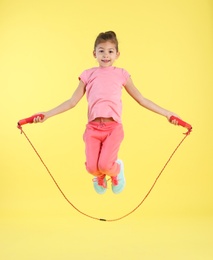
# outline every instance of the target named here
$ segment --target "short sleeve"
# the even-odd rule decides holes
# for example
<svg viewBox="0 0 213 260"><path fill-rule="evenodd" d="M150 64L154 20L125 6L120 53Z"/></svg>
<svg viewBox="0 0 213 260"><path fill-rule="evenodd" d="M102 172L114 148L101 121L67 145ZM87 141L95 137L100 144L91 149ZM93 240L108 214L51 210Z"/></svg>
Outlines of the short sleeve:
<svg viewBox="0 0 213 260"><path fill-rule="evenodd" d="M129 79L130 75L125 69L122 69L122 73L124 78L123 86L125 86L128 79Z"/></svg>
<svg viewBox="0 0 213 260"><path fill-rule="evenodd" d="M88 76L86 75L88 74L86 70L84 71L83 71L80 75L78 79L82 81L84 81L82 82L86 85L88 80Z"/></svg>

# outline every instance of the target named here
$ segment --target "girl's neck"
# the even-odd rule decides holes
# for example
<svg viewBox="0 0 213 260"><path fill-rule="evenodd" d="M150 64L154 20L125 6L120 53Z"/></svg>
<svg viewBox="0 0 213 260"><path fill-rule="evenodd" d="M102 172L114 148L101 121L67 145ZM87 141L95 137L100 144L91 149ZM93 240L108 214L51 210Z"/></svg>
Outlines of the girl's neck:
<svg viewBox="0 0 213 260"><path fill-rule="evenodd" d="M114 68L114 66L110 66L106 67L99 66L100 69L110 69Z"/></svg>

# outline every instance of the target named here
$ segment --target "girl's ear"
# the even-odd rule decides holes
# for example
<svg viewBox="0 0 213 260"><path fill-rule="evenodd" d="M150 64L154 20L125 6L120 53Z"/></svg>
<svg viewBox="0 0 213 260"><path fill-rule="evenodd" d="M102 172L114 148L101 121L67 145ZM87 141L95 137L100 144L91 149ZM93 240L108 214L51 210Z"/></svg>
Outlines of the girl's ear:
<svg viewBox="0 0 213 260"><path fill-rule="evenodd" d="M94 50L93 53L94 58L96 58L96 54Z"/></svg>
<svg viewBox="0 0 213 260"><path fill-rule="evenodd" d="M116 57L117 58L119 58L120 54L120 52L117 52Z"/></svg>

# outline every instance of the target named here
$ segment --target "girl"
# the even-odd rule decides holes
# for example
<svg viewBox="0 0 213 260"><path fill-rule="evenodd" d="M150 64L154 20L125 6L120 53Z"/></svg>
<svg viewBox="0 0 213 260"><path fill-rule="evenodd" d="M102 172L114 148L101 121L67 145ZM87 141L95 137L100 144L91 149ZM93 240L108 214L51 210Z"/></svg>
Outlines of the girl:
<svg viewBox="0 0 213 260"><path fill-rule="evenodd" d="M132 80L128 72L121 68L114 67L113 64L120 54L118 47L118 43L116 35L112 30L104 33L100 33L95 40L93 54L97 61L100 67L94 67L83 71L79 78L79 83L71 98L58 106L46 112L43 112L44 118L38 116L34 120L35 123L42 122L51 117L75 107L86 92L88 104L88 122L83 137L85 143L86 163L85 163L87 171L94 176L93 183L95 191L99 194L105 194L107 187L106 175L110 176L112 185L112 191L116 194L120 193L125 188L124 166L122 161L117 158L119 148L124 136L123 128L121 118L122 110L121 93L123 86L130 96L142 106L169 119L173 115L177 117L177 115L161 107L144 97L134 85ZM176 124L178 123L175 119L171 123Z"/></svg>

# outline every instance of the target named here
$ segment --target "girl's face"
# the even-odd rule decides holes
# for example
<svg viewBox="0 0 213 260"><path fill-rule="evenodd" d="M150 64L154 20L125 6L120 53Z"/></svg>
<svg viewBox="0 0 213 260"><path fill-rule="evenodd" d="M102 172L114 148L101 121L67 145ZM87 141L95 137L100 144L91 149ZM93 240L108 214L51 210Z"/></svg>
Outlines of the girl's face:
<svg viewBox="0 0 213 260"><path fill-rule="evenodd" d="M109 41L108 41L98 44L94 52L93 53L94 57L96 58L98 62L100 67L108 67L112 66L115 60L119 57L120 53L116 51L116 47L115 44Z"/></svg>

